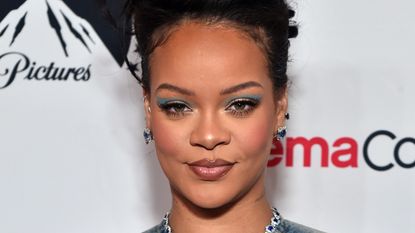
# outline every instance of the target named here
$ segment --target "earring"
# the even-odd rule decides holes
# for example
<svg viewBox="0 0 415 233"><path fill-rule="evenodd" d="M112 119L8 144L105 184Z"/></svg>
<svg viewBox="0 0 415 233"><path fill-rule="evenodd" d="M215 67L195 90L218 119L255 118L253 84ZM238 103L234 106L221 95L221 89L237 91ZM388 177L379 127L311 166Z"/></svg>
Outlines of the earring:
<svg viewBox="0 0 415 233"><path fill-rule="evenodd" d="M285 113L285 119L288 120L290 119L290 115L287 111L287 113Z"/></svg>
<svg viewBox="0 0 415 233"><path fill-rule="evenodd" d="M281 140L286 136L287 130L286 126L282 126L284 127L279 127L277 130L277 131L274 135L275 138L280 141Z"/></svg>
<svg viewBox="0 0 415 233"><path fill-rule="evenodd" d="M144 130L143 134L145 143L148 144L152 141L153 141L153 137L152 133L150 129L146 127Z"/></svg>

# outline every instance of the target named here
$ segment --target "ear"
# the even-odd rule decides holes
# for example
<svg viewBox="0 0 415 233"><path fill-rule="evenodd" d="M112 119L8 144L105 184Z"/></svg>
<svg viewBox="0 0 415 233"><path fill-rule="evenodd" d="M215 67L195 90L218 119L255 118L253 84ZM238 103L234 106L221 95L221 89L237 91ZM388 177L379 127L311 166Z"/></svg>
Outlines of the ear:
<svg viewBox="0 0 415 233"><path fill-rule="evenodd" d="M149 92L143 90L143 99L144 105L143 103L146 123L146 127L150 129L151 129L151 104L150 93L147 93Z"/></svg>
<svg viewBox="0 0 415 233"><path fill-rule="evenodd" d="M286 115L288 108L288 88L286 87L282 89L282 93L277 96L276 107L276 120L274 128L274 132L277 132L277 129L285 125Z"/></svg>

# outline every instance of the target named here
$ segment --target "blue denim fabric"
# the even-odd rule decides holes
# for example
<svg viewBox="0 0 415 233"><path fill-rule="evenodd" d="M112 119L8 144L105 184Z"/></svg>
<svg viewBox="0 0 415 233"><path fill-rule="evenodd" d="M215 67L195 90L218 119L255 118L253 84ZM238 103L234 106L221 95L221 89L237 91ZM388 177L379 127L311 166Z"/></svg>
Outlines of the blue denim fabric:
<svg viewBox="0 0 415 233"><path fill-rule="evenodd" d="M319 231L302 225L288 220L282 219L281 223L278 225L277 230L273 233L324 233L321 231ZM165 233L163 230L163 226L160 224L144 232L145 233Z"/></svg>

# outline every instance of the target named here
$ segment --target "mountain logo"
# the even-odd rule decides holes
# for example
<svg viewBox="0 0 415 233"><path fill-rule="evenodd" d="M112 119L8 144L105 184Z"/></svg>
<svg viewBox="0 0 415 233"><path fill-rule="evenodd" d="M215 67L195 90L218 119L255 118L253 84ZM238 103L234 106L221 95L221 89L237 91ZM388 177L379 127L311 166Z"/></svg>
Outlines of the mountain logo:
<svg viewBox="0 0 415 233"><path fill-rule="evenodd" d="M4 89L19 80L56 81L89 81L94 70L106 71L114 73L114 70L120 69L120 58L116 60L89 22L75 14L62 0L27 0L16 9L9 12L0 23L0 89Z"/></svg>

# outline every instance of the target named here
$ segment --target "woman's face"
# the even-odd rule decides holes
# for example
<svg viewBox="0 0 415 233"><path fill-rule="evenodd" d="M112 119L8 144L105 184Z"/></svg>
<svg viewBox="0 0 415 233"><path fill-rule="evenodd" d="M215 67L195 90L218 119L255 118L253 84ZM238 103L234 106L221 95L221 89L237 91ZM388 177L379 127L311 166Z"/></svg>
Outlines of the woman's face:
<svg viewBox="0 0 415 233"><path fill-rule="evenodd" d="M264 172L271 147L273 133L283 124L286 107L286 94L276 102L271 81L268 75L267 63L262 51L253 40L237 29L221 26L210 26L194 23L186 23L174 30L166 42L155 49L151 57L150 65L151 87L145 102L147 123L154 136L156 152L162 168L168 178L175 198L183 198L202 208L217 208L243 197L263 194L264 184Z"/></svg>

